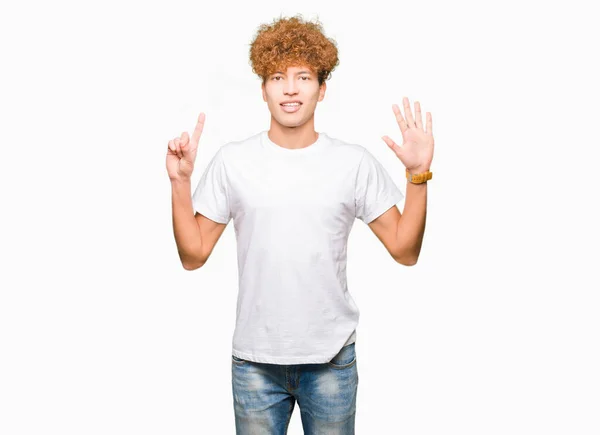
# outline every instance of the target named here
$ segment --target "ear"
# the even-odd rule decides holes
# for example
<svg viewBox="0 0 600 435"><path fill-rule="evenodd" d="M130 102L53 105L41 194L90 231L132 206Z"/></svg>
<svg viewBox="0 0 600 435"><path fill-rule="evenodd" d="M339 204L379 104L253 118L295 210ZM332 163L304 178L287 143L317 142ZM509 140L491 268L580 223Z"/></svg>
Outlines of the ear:
<svg viewBox="0 0 600 435"><path fill-rule="evenodd" d="M324 98L327 86L326 82L324 81L322 85L320 87L319 99L318 100L319 102L323 100Z"/></svg>
<svg viewBox="0 0 600 435"><path fill-rule="evenodd" d="M261 85L263 100L265 102L267 102L267 99L265 85L264 81Z"/></svg>

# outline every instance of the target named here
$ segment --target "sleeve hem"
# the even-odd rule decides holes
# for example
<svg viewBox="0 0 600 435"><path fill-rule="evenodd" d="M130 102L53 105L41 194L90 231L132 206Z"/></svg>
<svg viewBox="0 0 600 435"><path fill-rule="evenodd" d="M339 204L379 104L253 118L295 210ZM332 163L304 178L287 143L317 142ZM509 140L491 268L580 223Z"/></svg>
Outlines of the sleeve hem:
<svg viewBox="0 0 600 435"><path fill-rule="evenodd" d="M387 197L385 201L382 202L381 206L377 208L367 216L365 217L364 222L367 224L371 223L374 220L399 202L404 198L404 194L398 189L398 190Z"/></svg>
<svg viewBox="0 0 600 435"><path fill-rule="evenodd" d="M230 220L228 218L224 218L201 206L196 205L198 204L193 204L194 206L194 211L199 213L211 220L215 222L223 224L227 224Z"/></svg>

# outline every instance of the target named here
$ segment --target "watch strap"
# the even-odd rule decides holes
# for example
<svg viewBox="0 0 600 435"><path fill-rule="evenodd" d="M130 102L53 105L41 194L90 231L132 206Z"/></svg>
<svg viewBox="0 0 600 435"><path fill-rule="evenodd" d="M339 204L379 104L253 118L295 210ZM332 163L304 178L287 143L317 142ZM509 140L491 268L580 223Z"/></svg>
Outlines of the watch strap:
<svg viewBox="0 0 600 435"><path fill-rule="evenodd" d="M415 174L411 174L407 168L406 171L406 176L408 181L414 184L420 184L424 183L428 180L432 179L432 173L433 172L429 171L423 173Z"/></svg>

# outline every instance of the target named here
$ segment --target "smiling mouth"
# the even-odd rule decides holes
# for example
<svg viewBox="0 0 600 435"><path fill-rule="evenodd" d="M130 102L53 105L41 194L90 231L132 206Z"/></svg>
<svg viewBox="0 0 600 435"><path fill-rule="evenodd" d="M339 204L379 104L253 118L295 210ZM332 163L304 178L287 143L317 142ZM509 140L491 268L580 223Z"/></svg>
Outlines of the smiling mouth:
<svg viewBox="0 0 600 435"><path fill-rule="evenodd" d="M297 103L293 104L280 104L280 105L285 112L288 113L292 113L297 112L300 108L302 104L303 103Z"/></svg>

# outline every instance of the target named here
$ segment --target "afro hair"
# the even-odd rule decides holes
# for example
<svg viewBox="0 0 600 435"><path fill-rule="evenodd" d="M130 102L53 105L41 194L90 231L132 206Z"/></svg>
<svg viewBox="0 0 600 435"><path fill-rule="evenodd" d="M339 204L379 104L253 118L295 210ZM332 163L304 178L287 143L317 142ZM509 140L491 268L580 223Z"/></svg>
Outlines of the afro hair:
<svg viewBox="0 0 600 435"><path fill-rule="evenodd" d="M328 38L324 35L321 23L317 20L313 22L304 20L300 14L290 18L281 17L274 20L272 24L261 24L258 29L250 45L249 55L252 71L259 76L264 84L268 76L277 71L286 71L288 67L305 65L311 68L318 78L319 86L331 77L331 73L339 63L337 44L333 39Z"/></svg>

